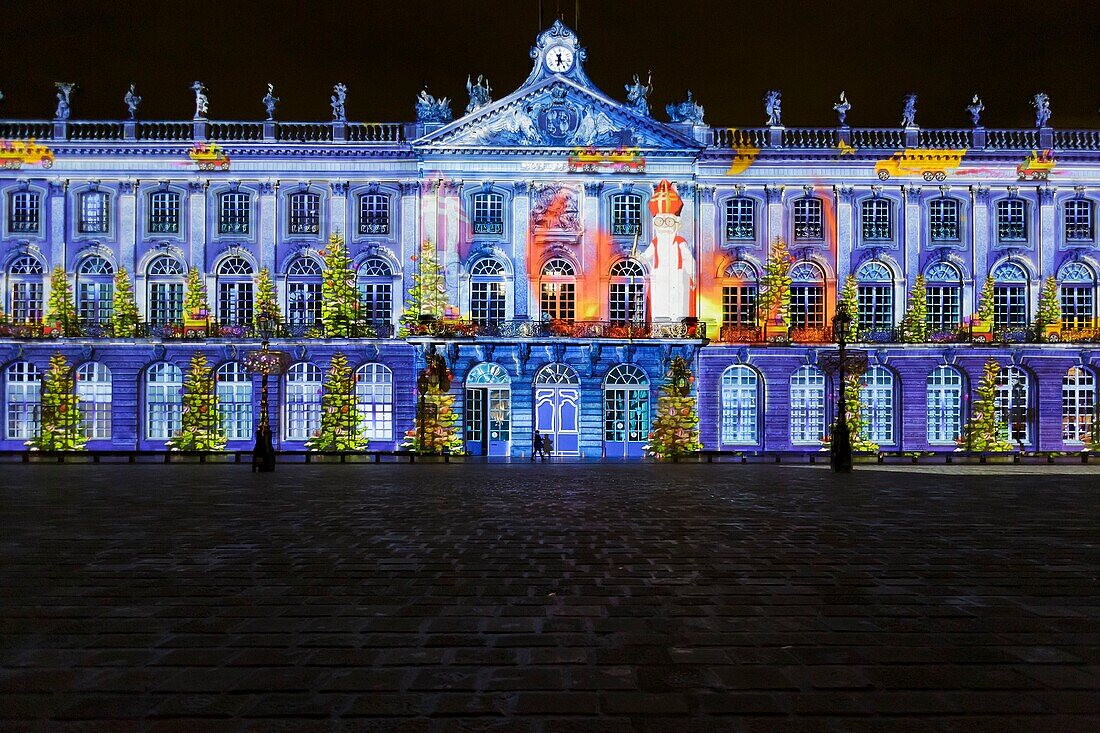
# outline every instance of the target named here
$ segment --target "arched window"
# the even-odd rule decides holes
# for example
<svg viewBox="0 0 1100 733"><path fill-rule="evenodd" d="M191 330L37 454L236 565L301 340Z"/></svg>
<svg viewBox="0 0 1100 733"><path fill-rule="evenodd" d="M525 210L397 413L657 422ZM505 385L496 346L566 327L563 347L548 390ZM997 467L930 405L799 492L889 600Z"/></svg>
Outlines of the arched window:
<svg viewBox="0 0 1100 733"><path fill-rule="evenodd" d="M790 379L790 422L791 442L795 444L820 444L825 436L826 428L826 375L816 366L803 366L794 372Z"/></svg>
<svg viewBox="0 0 1100 733"><path fill-rule="evenodd" d="M861 330L878 331L890 329L894 324L893 299L893 274L886 265L877 261L868 261L859 267L856 273L857 287L857 324Z"/></svg>
<svg viewBox="0 0 1100 733"><path fill-rule="evenodd" d="M1093 218L1093 205L1091 201L1081 198L1066 200L1064 207L1064 229L1066 241L1078 243L1090 242L1094 239Z"/></svg>
<svg viewBox="0 0 1100 733"><path fill-rule="evenodd" d="M476 193L472 198L473 215L472 219L474 235L498 235L503 234L504 218L504 198L501 194L489 192Z"/></svg>
<svg viewBox="0 0 1100 733"><path fill-rule="evenodd" d="M6 428L5 435L8 440L30 440L39 434L41 427L41 375L37 367L29 362L22 361L10 364L5 371Z"/></svg>
<svg viewBox="0 0 1100 733"><path fill-rule="evenodd" d="M79 197L79 233L105 233L109 232L110 212L110 195L105 191L94 190L82 193Z"/></svg>
<svg viewBox="0 0 1100 733"><path fill-rule="evenodd" d="M1066 329L1079 329L1092 328L1094 321L1094 302L1095 278L1091 269L1083 263L1071 261L1063 265L1058 272L1058 278L1060 285L1060 299L1062 327Z"/></svg>
<svg viewBox="0 0 1100 733"><path fill-rule="evenodd" d="M1027 225L1027 209L1025 201L1017 198L1008 198L997 201L996 208L996 220L998 240L1002 242L1019 241L1026 241Z"/></svg>
<svg viewBox="0 0 1100 733"><path fill-rule="evenodd" d="M253 414L252 405L252 378L240 362L227 362L219 367L216 372L216 388L221 428L225 433L229 441L247 440L252 437Z"/></svg>
<svg viewBox="0 0 1100 733"><path fill-rule="evenodd" d="M78 266L76 280L78 318L82 324L94 326L106 325L110 322L113 310L114 268L105 258L94 255L82 260Z"/></svg>
<svg viewBox="0 0 1100 733"><path fill-rule="evenodd" d="M29 255L23 255L16 258L11 264L8 271L10 288L9 312L14 323L41 323L43 316L44 268L38 259Z"/></svg>
<svg viewBox="0 0 1100 733"><path fill-rule="evenodd" d="M824 238L823 219L823 205L820 199L813 197L807 197L794 200L793 206L794 240L820 240Z"/></svg>
<svg viewBox="0 0 1100 733"><path fill-rule="evenodd" d="M249 193L238 191L228 191L220 194L218 198L219 203L218 218L218 234L236 234L245 235L249 234L250 228L251 198Z"/></svg>
<svg viewBox="0 0 1100 733"><path fill-rule="evenodd" d="M721 379L721 443L733 445L755 444L758 440L758 412L759 378L754 370L746 366L735 365L727 368L723 373Z"/></svg>
<svg viewBox="0 0 1100 733"><path fill-rule="evenodd" d="M629 364L620 364L610 369L604 381L604 408L603 412L605 451L609 456L640 456L650 428L649 379L640 367Z"/></svg>
<svg viewBox="0 0 1100 733"><path fill-rule="evenodd" d="M96 362L86 362L78 367L75 372L75 391L77 395L81 412L81 429L87 440L110 440L112 428L112 373L106 365Z"/></svg>
<svg viewBox="0 0 1100 733"><path fill-rule="evenodd" d="M149 232L153 234L162 233L178 234L180 230L181 195L177 192L164 190L151 193L149 200Z"/></svg>
<svg viewBox="0 0 1100 733"><path fill-rule="evenodd" d="M962 279L959 271L953 264L941 261L933 263L925 271L926 289L927 322L934 333L942 333L956 331L962 322L961 311L961 299Z"/></svg>
<svg viewBox="0 0 1100 733"><path fill-rule="evenodd" d="M887 241L892 238L891 221L891 208L889 200L882 198L865 199L861 204L861 232L863 241Z"/></svg>
<svg viewBox="0 0 1100 733"><path fill-rule="evenodd" d="M927 439L930 444L947 445L954 445L962 431L963 377L957 369L949 366L940 366L929 374L926 387L926 417Z"/></svg>
<svg viewBox="0 0 1100 733"><path fill-rule="evenodd" d="M647 321L645 284L645 270L639 262L633 259L623 259L613 264L610 270L609 299L609 318L614 325L643 324Z"/></svg>
<svg viewBox="0 0 1100 733"><path fill-rule="evenodd" d="M1028 276L1023 267L1013 262L1004 262L993 271L994 285L994 327L1003 329L1024 328L1028 327Z"/></svg>
<svg viewBox="0 0 1100 733"><path fill-rule="evenodd" d="M8 230L12 234L39 233L41 216L40 211L40 196L37 192L26 190L13 192L9 195L8 224Z"/></svg>
<svg viewBox="0 0 1100 733"><path fill-rule="evenodd" d="M1063 441L1071 443L1093 442L1093 426L1096 419L1096 383L1093 373L1084 367L1075 366L1070 368L1062 380Z"/></svg>
<svg viewBox="0 0 1100 733"><path fill-rule="evenodd" d="M861 376L859 397L862 405L863 438L882 445L890 445L894 443L894 379L891 370L881 366L872 366Z"/></svg>
<svg viewBox="0 0 1100 733"><path fill-rule="evenodd" d="M288 441L305 441L320 429L322 385L322 373L319 367L310 363L297 363L289 368L286 378L285 416L285 436Z"/></svg>
<svg viewBox="0 0 1100 733"><path fill-rule="evenodd" d="M293 328L309 328L321 320L321 298L322 270L320 264L311 257L300 256L292 260L287 270L287 323Z"/></svg>
<svg viewBox="0 0 1100 733"><path fill-rule="evenodd" d="M758 292L758 281L757 274L751 265L744 261L733 261L723 271L722 298L723 326L742 328L755 328L757 324L756 308Z"/></svg>
<svg viewBox="0 0 1100 733"><path fill-rule="evenodd" d="M546 320L560 320L571 321L575 319L576 287L576 271L572 263L564 259L556 258L549 261L542 267L540 285L540 299L541 319Z"/></svg>
<svg viewBox="0 0 1100 733"><path fill-rule="evenodd" d="M731 241L740 240L755 240L755 208L753 199L746 197L735 197L727 200L725 210L725 229L726 239Z"/></svg>
<svg viewBox="0 0 1100 733"><path fill-rule="evenodd" d="M507 273L503 264L495 258L487 257L476 260L471 267L470 302L471 320L480 325L496 324L506 320L507 288Z"/></svg>
<svg viewBox="0 0 1100 733"><path fill-rule="evenodd" d="M147 439L160 441L167 440L177 434L181 427L183 377L181 369L172 363L160 362L149 367L146 373L146 417L145 422Z"/></svg>
<svg viewBox="0 0 1100 733"><path fill-rule="evenodd" d="M393 320L394 299L393 294L395 273L389 263L381 257L370 257L363 262L357 273L357 282L363 306L363 315L367 322L373 325L389 325Z"/></svg>
<svg viewBox="0 0 1100 733"><path fill-rule="evenodd" d="M184 290L184 266L175 258L163 254L152 260L147 270L148 302L148 317L151 324L159 325L180 322L182 318Z"/></svg>
<svg viewBox="0 0 1100 733"><path fill-rule="evenodd" d="M789 313L791 328L821 329L825 326L824 274L819 266L812 262L802 261L794 264L789 273L792 283L790 289L790 306Z"/></svg>
<svg viewBox="0 0 1100 733"><path fill-rule="evenodd" d="M393 386L393 375L390 369L380 363L370 363L360 366L356 371L356 382L355 386L360 426L369 441L393 441L393 413L394 409Z"/></svg>
<svg viewBox="0 0 1100 733"><path fill-rule="evenodd" d="M610 227L612 236L633 236L641 233L642 211L642 198L639 194L627 193L611 195L610 200Z"/></svg>
<svg viewBox="0 0 1100 733"><path fill-rule="evenodd" d="M247 326L252 324L254 315L253 284L253 270L251 265L244 257L232 256L224 259L220 264L217 271L217 291L218 319L222 325L239 326Z"/></svg>
<svg viewBox="0 0 1100 733"><path fill-rule="evenodd" d="M959 203L956 199L944 197L933 199L929 202L929 231L931 240L935 242L941 241L956 242L960 240L959 211Z"/></svg>
<svg viewBox="0 0 1100 733"><path fill-rule="evenodd" d="M390 200L388 195L379 193L367 193L359 196L359 233L365 235L388 235L390 231Z"/></svg>
<svg viewBox="0 0 1100 733"><path fill-rule="evenodd" d="M1016 366L1008 366L999 370L996 382L996 391L995 404L1000 416L1000 422L1008 428L1008 439L1015 443L1030 443L1030 386L1027 372Z"/></svg>
<svg viewBox="0 0 1100 733"><path fill-rule="evenodd" d="M305 192L299 192L289 195L289 234L318 234L320 230L320 197L317 193Z"/></svg>

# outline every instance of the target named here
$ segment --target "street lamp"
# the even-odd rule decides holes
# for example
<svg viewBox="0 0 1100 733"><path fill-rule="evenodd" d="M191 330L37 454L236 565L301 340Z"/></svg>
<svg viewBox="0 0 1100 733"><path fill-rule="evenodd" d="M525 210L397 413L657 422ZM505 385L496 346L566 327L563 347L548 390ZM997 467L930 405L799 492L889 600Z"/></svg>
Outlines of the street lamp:
<svg viewBox="0 0 1100 733"><path fill-rule="evenodd" d="M832 437L830 455L830 464L835 473L848 473L852 471L852 449L846 415L846 372L845 368L847 331L851 323L851 316L842 302L837 308L832 322L834 334L838 343L838 396L836 428Z"/></svg>
<svg viewBox="0 0 1100 733"><path fill-rule="evenodd" d="M260 414L253 454L253 472L273 472L275 468L275 454L270 426L268 387L269 376L279 376L286 372L292 357L286 352L269 349L269 339L275 327L275 319L271 314L261 313L257 318L257 325L262 339L261 349L248 352L244 359L245 368L254 373L262 374Z"/></svg>

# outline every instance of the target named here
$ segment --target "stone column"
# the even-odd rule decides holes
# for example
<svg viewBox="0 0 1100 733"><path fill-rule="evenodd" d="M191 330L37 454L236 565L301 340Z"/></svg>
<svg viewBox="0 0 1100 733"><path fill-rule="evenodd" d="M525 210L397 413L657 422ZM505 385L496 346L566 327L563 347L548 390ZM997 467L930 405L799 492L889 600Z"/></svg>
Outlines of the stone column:
<svg viewBox="0 0 1100 733"><path fill-rule="evenodd" d="M68 266L65 261L67 236L66 235L66 191L68 187L68 180L57 179L48 183L48 203L50 213L47 249L50 258L49 265L51 269L57 265ZM49 284L49 277L46 281L47 289ZM44 298L48 298L48 293L44 293Z"/></svg>
<svg viewBox="0 0 1100 733"><path fill-rule="evenodd" d="M973 282L964 284L963 315L976 313L978 301L984 281L988 273L988 265L991 244L990 239L989 188L977 184L972 190L972 230L971 234L973 266Z"/></svg>
<svg viewBox="0 0 1100 733"><path fill-rule="evenodd" d="M1054 200L1055 189L1048 185L1038 189L1039 199L1039 207L1037 253L1036 261L1039 272L1039 277L1036 285L1041 289L1042 282L1048 275L1055 275L1056 237L1055 231L1056 219Z"/></svg>
<svg viewBox="0 0 1100 733"><path fill-rule="evenodd" d="M514 296L513 319L518 320L527 320L532 278L528 270L529 226L531 202L531 186L525 182L513 182L513 203L512 236L514 280ZM538 253L532 253L536 259Z"/></svg>
<svg viewBox="0 0 1100 733"><path fill-rule="evenodd" d="M205 244L207 240L207 210L206 193L209 181L195 181L189 183L188 209L190 220L188 231L189 240L186 252L188 259L187 266L194 266L201 267L204 261ZM217 226L216 220L212 226Z"/></svg>
<svg viewBox="0 0 1100 733"><path fill-rule="evenodd" d="M400 292L395 293L394 304L396 311L395 318L403 312L405 295L412 286L412 276L415 271L414 262L409 258L419 254L419 244L421 240L422 223L418 205L420 201L418 195L422 188L419 181L406 181L399 184L400 197L398 203L400 207L398 245L397 253L402 279Z"/></svg>
<svg viewBox="0 0 1100 733"><path fill-rule="evenodd" d="M708 336L717 339L721 320L721 294L716 291L716 271L721 255L721 249L715 237L719 225L717 209L715 201L716 188L712 186L698 186L696 200L697 217L694 226L694 241L690 242L693 246L696 263L695 281L696 287L694 310L696 317L707 322Z"/></svg>
<svg viewBox="0 0 1100 733"><path fill-rule="evenodd" d="M330 183L331 192L328 233L323 231L319 232L319 237L327 238L326 234L339 233L343 235L346 243L350 243L352 235L348 213L347 198L348 182L335 181Z"/></svg>
<svg viewBox="0 0 1100 733"><path fill-rule="evenodd" d="M921 187L912 185L905 188L904 199L904 237L902 241L903 253L901 264L904 270L902 274L902 289L900 293L895 290L895 302L901 304L901 308L895 308L895 323L899 323L907 303L907 293L920 270L920 255L922 222L921 199Z"/></svg>
<svg viewBox="0 0 1100 733"><path fill-rule="evenodd" d="M782 198L784 186L772 184L765 186L765 194L767 210L767 225L765 247L765 253L769 252L771 245L776 238L786 239L786 234L783 227L783 202Z"/></svg>
<svg viewBox="0 0 1100 733"><path fill-rule="evenodd" d="M835 188L837 204L837 249L837 276L838 288L842 286L843 281L847 274L851 272L851 261L855 243L853 228L852 205L855 195L853 186L840 186Z"/></svg>
<svg viewBox="0 0 1100 733"><path fill-rule="evenodd" d="M119 244L118 259L119 263L127 267L132 274L135 265L136 253L136 245L139 228L136 209L137 197L136 191L137 181L127 180L119 183Z"/></svg>
<svg viewBox="0 0 1100 733"><path fill-rule="evenodd" d="M276 256L278 217L278 201L277 196L278 182L266 181L259 185L259 217L257 258L261 267L267 267L273 278L276 271Z"/></svg>
<svg viewBox="0 0 1100 733"><path fill-rule="evenodd" d="M578 255L578 271L576 301L578 320L596 320L606 317L603 311L607 306L599 296L598 290L601 278L605 276L609 263L600 259L599 243L601 238L600 205L600 194L604 185L600 180L583 183L584 194L581 206L582 226L581 246Z"/></svg>
<svg viewBox="0 0 1100 733"><path fill-rule="evenodd" d="M446 274L446 285L449 302L457 306L460 312L464 311L461 295L461 267L458 246L460 230L460 194L463 182L451 180L444 183L441 187L440 194L442 198L438 207L442 210L443 222L442 263Z"/></svg>

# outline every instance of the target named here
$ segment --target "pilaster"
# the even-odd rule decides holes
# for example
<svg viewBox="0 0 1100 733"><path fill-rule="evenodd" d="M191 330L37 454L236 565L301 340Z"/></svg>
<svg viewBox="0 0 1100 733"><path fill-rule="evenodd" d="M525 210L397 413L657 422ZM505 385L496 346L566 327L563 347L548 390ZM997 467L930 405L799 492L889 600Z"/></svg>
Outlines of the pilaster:
<svg viewBox="0 0 1100 733"><path fill-rule="evenodd" d="M207 231L207 210L206 193L208 182L195 180L189 183L188 209L190 220L188 231L188 248L187 253L188 261L185 266L201 266L204 262L204 254Z"/></svg>
<svg viewBox="0 0 1100 733"><path fill-rule="evenodd" d="M715 233L719 228L714 186L697 186L694 209L697 213L694 224L694 247L696 266L695 279L697 284L695 302L695 316L708 322L707 328L717 334L721 319L721 295L715 292L716 285L715 281L717 265L721 257L721 251Z"/></svg>
<svg viewBox="0 0 1100 733"><path fill-rule="evenodd" d="M537 279L537 273L528 273L529 226L531 193L531 186L524 182L515 182L513 186L513 205L512 234L514 278L514 320L524 320L528 318L528 306L532 281ZM534 258L538 258L538 253L531 253Z"/></svg>
<svg viewBox="0 0 1100 733"><path fill-rule="evenodd" d="M67 266L65 249L68 238L66 234L66 191L68 184L67 180L58 179L49 183L49 201L50 217L48 234L49 238L48 249L50 260L49 264L50 268L60 265ZM48 298L48 292L43 296Z"/></svg>
<svg viewBox="0 0 1100 733"><path fill-rule="evenodd" d="M971 238L973 250L973 280L969 285L969 293L964 282L963 317L975 313L982 286L988 271L988 265L990 254L990 224L989 201L990 191L988 187L979 184L972 188L972 227Z"/></svg>
<svg viewBox="0 0 1100 733"><path fill-rule="evenodd" d="M843 280L851 270L852 251L854 246L853 223L853 201L855 196L854 187L842 185L836 188L837 254L837 282L838 288L842 287Z"/></svg>
<svg viewBox="0 0 1100 733"><path fill-rule="evenodd" d="M783 228L783 203L782 198L784 186L776 184L765 185L765 192L767 212L767 235L765 243L765 252L770 251L771 244L777 238L785 239L786 235Z"/></svg>
<svg viewBox="0 0 1100 733"><path fill-rule="evenodd" d="M329 210L329 234L339 232L345 237L345 241L350 241L351 236L347 202L348 186L347 182L332 182L330 186L331 194Z"/></svg>
<svg viewBox="0 0 1100 733"><path fill-rule="evenodd" d="M267 267L273 275L276 271L276 248L278 220L278 201L277 196L278 182L267 181L260 183L259 192L259 213L258 248L257 257L261 267Z"/></svg>
<svg viewBox="0 0 1100 733"><path fill-rule="evenodd" d="M118 261L125 266L132 272L136 264L136 245L139 225L136 208L137 200L137 182L130 180L119 183L119 244Z"/></svg>
<svg viewBox="0 0 1100 733"><path fill-rule="evenodd" d="M1054 200L1055 188L1048 185L1038 189L1039 199L1039 206L1038 233L1036 259L1039 270L1039 288L1046 276L1055 274L1055 258L1057 245L1055 236L1056 216Z"/></svg>
<svg viewBox="0 0 1100 733"><path fill-rule="evenodd" d="M902 265L905 289L907 291L914 281L919 269L922 215L921 204L921 186L909 185L904 188L904 222L903 239L901 245L903 249ZM906 294L902 293L900 302L905 303ZM900 309L895 308L897 315Z"/></svg>
<svg viewBox="0 0 1100 733"><path fill-rule="evenodd" d="M581 248L578 259L578 274L582 273L586 276L578 277L576 298L577 318L583 320L591 320L601 318L601 298L589 290L598 286L600 276L607 271L610 263L600 261L599 241L600 237L600 195L604 185L600 180L583 183L584 194L581 202L582 231ZM594 271L596 276L590 276Z"/></svg>
<svg viewBox="0 0 1100 733"><path fill-rule="evenodd" d="M399 243L397 254L402 275L402 285L401 292L395 295L395 307L399 315L403 310L405 294L412 285L412 256L419 253L419 245L421 238L422 217L418 215L419 193L422 189L420 183L415 181L399 183L400 197L399 201L400 211L399 222L400 226Z"/></svg>

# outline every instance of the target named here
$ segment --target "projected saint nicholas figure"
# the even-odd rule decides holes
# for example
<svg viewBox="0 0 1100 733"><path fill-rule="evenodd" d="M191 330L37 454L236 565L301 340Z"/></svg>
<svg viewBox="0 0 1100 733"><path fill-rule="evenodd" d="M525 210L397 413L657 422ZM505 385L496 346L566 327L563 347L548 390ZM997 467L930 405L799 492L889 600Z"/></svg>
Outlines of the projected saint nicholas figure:
<svg viewBox="0 0 1100 733"><path fill-rule="evenodd" d="M683 202L673 186L666 180L662 179L648 205L653 221L654 237L649 248L638 258L650 267L650 301L653 321L679 321L691 315L690 308L695 282L695 263L690 245L678 233Z"/></svg>

